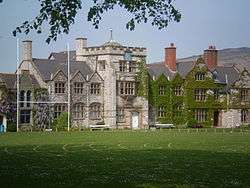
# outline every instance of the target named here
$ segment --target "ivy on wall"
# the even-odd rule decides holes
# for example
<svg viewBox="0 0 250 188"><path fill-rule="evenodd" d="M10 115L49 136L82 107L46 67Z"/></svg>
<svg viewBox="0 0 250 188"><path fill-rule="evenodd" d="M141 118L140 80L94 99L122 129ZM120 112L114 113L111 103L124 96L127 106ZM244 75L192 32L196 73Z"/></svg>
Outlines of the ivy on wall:
<svg viewBox="0 0 250 188"><path fill-rule="evenodd" d="M149 79L148 71L147 69L145 59L141 59L138 63L138 70L139 70L136 76L136 82L138 83L137 86L137 96L143 97L148 99L148 95Z"/></svg>
<svg viewBox="0 0 250 188"><path fill-rule="evenodd" d="M214 112L219 109L223 109L226 108L226 103L225 96L219 97L219 99L215 98L214 94L214 90L221 91L224 85L215 82L212 75L208 70L205 65L203 59L199 58L196 63L194 67L188 74L185 79L185 80L177 73L174 78L170 80L163 74L154 79L149 79L149 104L152 109L150 113L156 115L155 121L162 123L172 123L178 126L188 125L197 121L194 118L194 113L195 109L200 108L207 109L207 116L206 121L201 123L204 127L209 127L213 125ZM205 89L206 93L206 101L196 101L194 91L196 89ZM158 117L157 113L161 105L165 108L166 113L165 117ZM196 80L195 77L196 73L204 73L204 80ZM165 91L163 95L159 93L159 87L164 86ZM181 94L176 95L175 90L178 86L181 88Z"/></svg>

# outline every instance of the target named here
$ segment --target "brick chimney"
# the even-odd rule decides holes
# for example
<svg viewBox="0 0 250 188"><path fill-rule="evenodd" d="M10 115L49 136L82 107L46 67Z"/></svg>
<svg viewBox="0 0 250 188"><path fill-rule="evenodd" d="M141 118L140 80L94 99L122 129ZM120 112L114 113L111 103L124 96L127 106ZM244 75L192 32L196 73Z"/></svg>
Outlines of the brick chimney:
<svg viewBox="0 0 250 188"><path fill-rule="evenodd" d="M169 47L165 48L165 65L169 67L172 71L176 71L176 48L174 44L175 43L171 43Z"/></svg>
<svg viewBox="0 0 250 188"><path fill-rule="evenodd" d="M214 70L218 63L217 59L218 55L218 51L217 51L215 46L209 46L208 49L204 50L204 59L205 63L207 66L209 70Z"/></svg>
<svg viewBox="0 0 250 188"><path fill-rule="evenodd" d="M83 57L82 56L84 55L83 48L86 47L87 47L87 38L76 38L76 61L83 61Z"/></svg>

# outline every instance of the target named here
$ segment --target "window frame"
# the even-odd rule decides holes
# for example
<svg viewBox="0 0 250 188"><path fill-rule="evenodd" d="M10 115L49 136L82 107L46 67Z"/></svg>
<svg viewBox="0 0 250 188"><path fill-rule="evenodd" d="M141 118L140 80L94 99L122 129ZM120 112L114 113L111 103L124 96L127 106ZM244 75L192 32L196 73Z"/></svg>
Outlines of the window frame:
<svg viewBox="0 0 250 188"><path fill-rule="evenodd" d="M83 94L84 88L84 82L74 82L74 93L77 94Z"/></svg>
<svg viewBox="0 0 250 188"><path fill-rule="evenodd" d="M198 123L202 123L207 121L208 113L207 115L208 111L206 108L198 108L194 110L194 117L197 122Z"/></svg>
<svg viewBox="0 0 250 188"><path fill-rule="evenodd" d="M101 104L99 103L92 103L89 107L89 119L93 120L100 119L101 119Z"/></svg>
<svg viewBox="0 0 250 188"><path fill-rule="evenodd" d="M66 83L61 81L56 81L54 84L54 88L55 94L65 94L66 87Z"/></svg>
<svg viewBox="0 0 250 188"><path fill-rule="evenodd" d="M93 82L95 83L91 83L90 86L90 94L93 95L100 95L101 91L101 83Z"/></svg>
<svg viewBox="0 0 250 188"><path fill-rule="evenodd" d="M200 88L196 88L194 91L194 98L196 102L202 102L206 101L206 97L207 99L206 94L206 89Z"/></svg>

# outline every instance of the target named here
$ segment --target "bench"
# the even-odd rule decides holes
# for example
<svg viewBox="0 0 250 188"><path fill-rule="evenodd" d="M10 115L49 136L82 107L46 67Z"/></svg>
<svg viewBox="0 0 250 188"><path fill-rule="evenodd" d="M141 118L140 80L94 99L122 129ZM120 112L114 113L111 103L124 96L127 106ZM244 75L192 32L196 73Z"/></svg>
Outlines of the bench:
<svg viewBox="0 0 250 188"><path fill-rule="evenodd" d="M96 130L109 130L110 128L110 126L108 125L91 125L89 126L91 131Z"/></svg>
<svg viewBox="0 0 250 188"><path fill-rule="evenodd" d="M155 126L156 129L164 129L173 128L176 127L172 124L162 124L156 123Z"/></svg>

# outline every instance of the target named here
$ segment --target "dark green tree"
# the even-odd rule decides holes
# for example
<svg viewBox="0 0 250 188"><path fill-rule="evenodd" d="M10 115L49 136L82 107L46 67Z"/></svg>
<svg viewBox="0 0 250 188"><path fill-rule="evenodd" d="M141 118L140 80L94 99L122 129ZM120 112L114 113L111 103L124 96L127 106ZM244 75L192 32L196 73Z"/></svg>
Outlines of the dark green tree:
<svg viewBox="0 0 250 188"><path fill-rule="evenodd" d="M130 30L134 30L136 24L151 22L151 24L159 29L166 28L171 21L179 22L181 18L181 14L174 6L174 0L89 0L93 2L93 4L89 9L87 19L90 22L92 22L93 26L97 29L102 18L103 13L111 11L117 6L122 8L129 12L132 17L126 24L126 28ZM52 40L56 40L59 33L69 33L70 27L74 22L78 11L85 8L82 5L82 0L37 0L41 6L39 13L33 20L24 22L13 31L13 35L15 36L19 33L23 33L28 34L31 30L35 30L37 33L41 33L44 23L48 22L50 26L50 32L46 40L47 44Z"/></svg>

